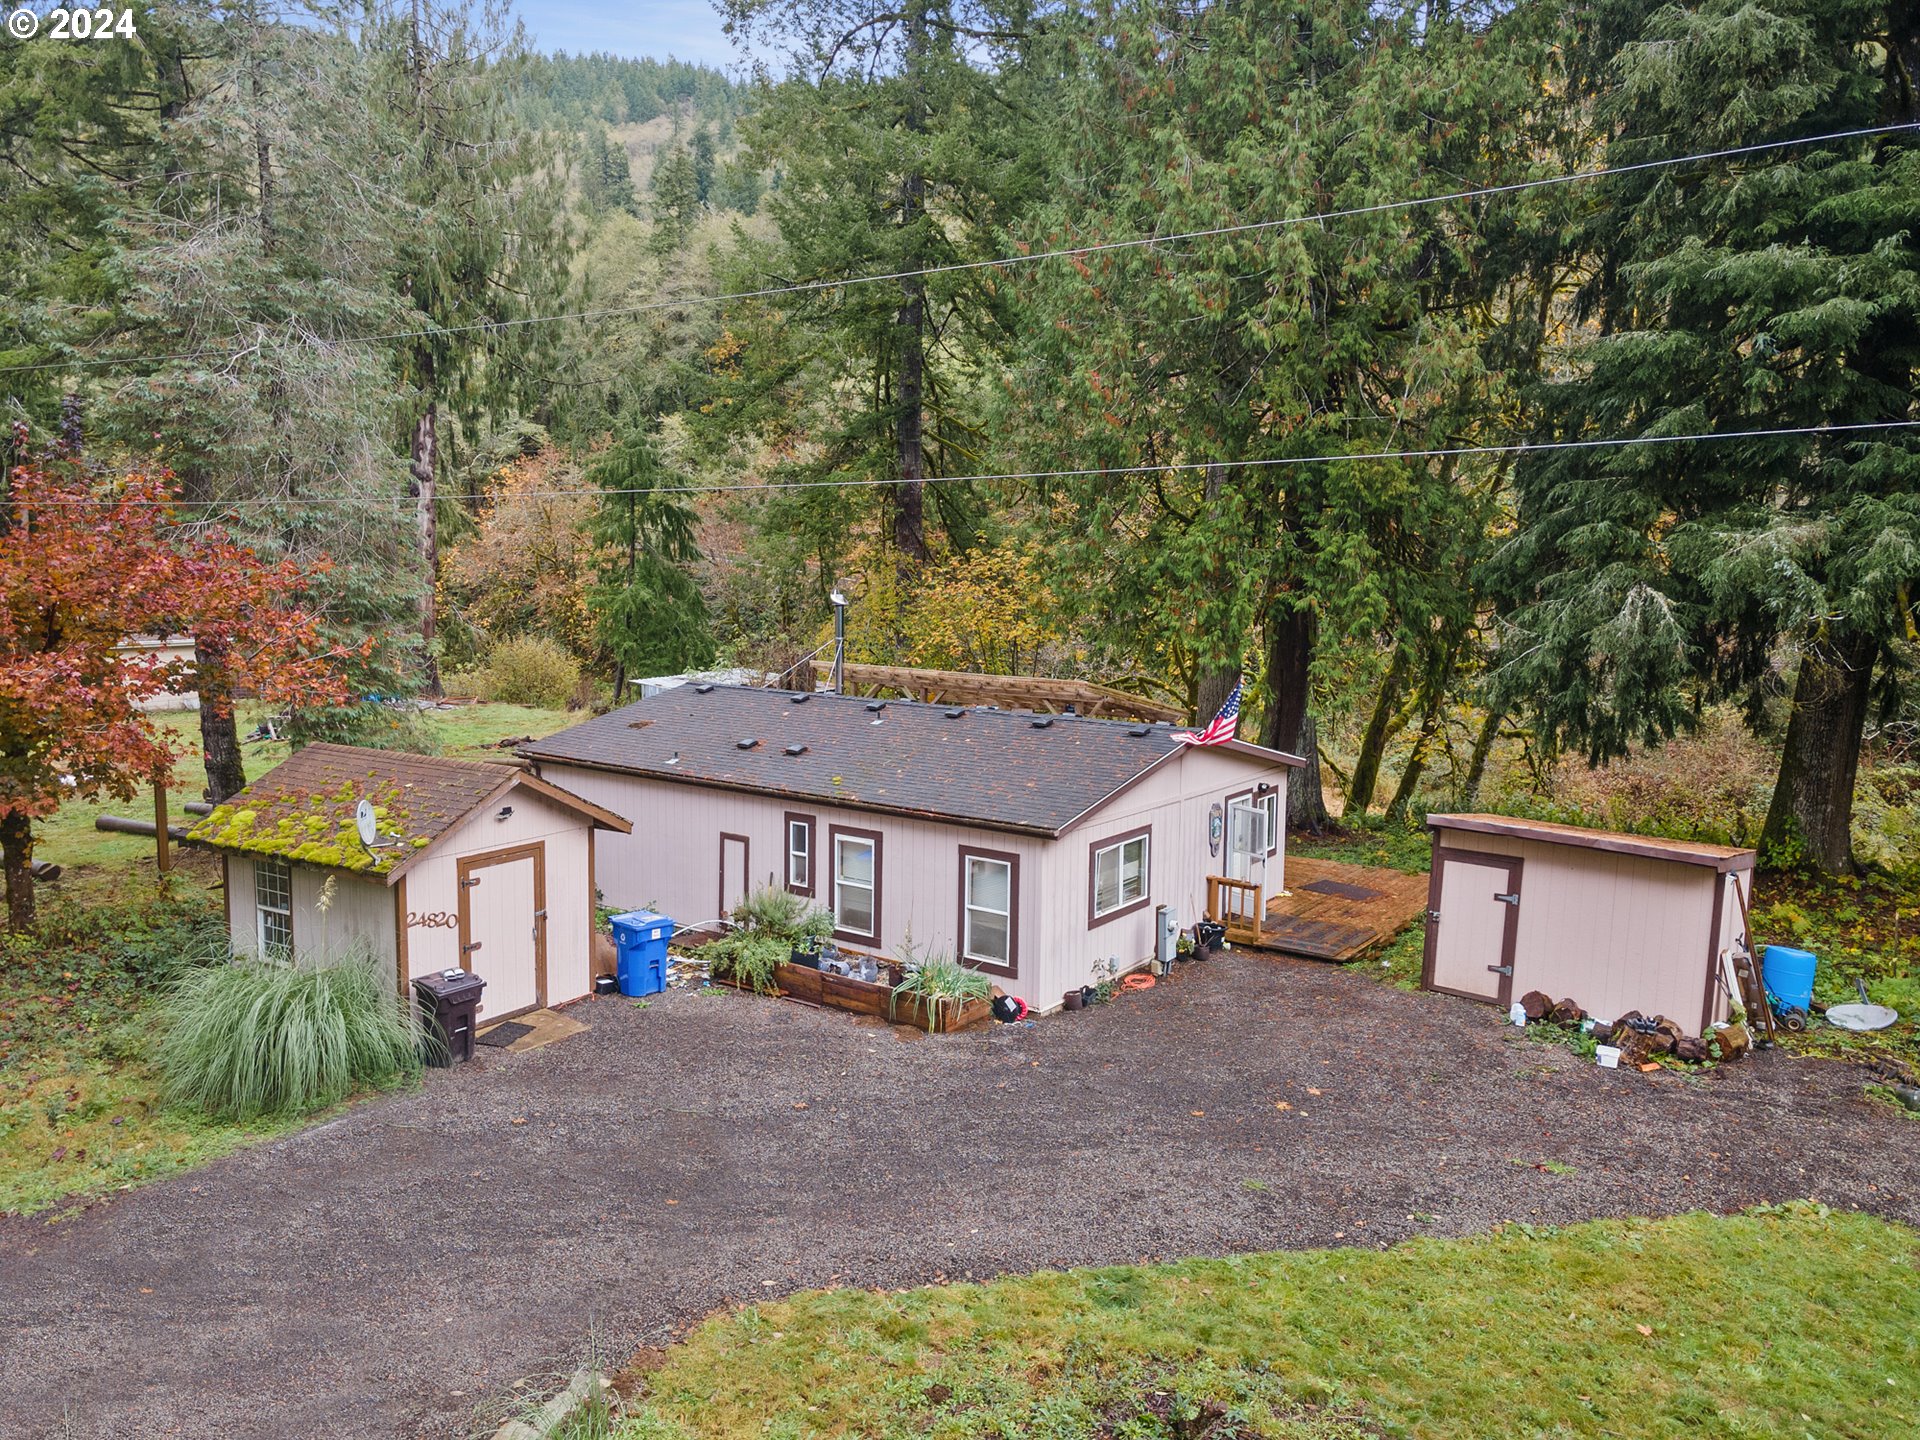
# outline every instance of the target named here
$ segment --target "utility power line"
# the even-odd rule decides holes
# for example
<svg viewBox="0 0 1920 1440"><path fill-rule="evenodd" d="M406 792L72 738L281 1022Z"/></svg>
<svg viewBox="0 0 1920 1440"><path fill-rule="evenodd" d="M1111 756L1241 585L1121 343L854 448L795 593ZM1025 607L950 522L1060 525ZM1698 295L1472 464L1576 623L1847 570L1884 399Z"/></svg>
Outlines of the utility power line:
<svg viewBox="0 0 1920 1440"><path fill-rule="evenodd" d="M1757 143L1506 183L1267 220L1085 244L1023 254L848 277L781 284L749 290L645 302L640 304L344 337L327 341L327 345L377 344L473 333L494 333L536 325L627 317L658 311L819 292L940 275L988 270L1007 270L1044 261L1242 235L1520 193L1608 177L1653 171L1699 162L1732 159L1777 150L1920 130L1920 122L1902 122ZM236 359L259 348L256 344L235 348L212 348L126 357L93 357L0 367L0 375L117 366L127 367L200 359Z"/></svg>
<svg viewBox="0 0 1920 1440"><path fill-rule="evenodd" d="M697 484L651 487L602 488L588 484L565 490L520 491L486 498L489 505L508 500L743 493L801 490L888 488L911 483L931 485L1001 482L1025 482L1191 472L1215 468L1235 470L1295 467L1322 464L1475 457L1829 435L1862 435L1920 428L1920 419L1554 441L1524 441L1494 444L1271 457L925 477L917 482L894 477ZM127 503L173 509L196 507L218 510L247 505L293 507L329 504L364 506L391 505L411 508L416 502L409 496L318 496L310 498L241 497L224 501L144 501ZM49 501L40 504L104 506L116 503L109 497Z"/></svg>

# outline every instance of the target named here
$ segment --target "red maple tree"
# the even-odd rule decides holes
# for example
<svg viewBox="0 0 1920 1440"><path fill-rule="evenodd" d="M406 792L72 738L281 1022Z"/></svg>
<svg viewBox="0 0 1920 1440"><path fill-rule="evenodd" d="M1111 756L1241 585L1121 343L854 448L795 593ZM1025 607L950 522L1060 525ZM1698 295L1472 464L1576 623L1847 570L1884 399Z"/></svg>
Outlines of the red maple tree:
<svg viewBox="0 0 1920 1440"><path fill-rule="evenodd" d="M289 563L269 564L216 531L185 532L175 520L172 477L164 472L101 473L58 453L15 468L0 516L0 827L9 927L21 931L34 922L33 824L69 799L97 796L131 799L139 787L167 779L180 749L140 706L152 696L195 688L192 660L124 651L131 636L191 633L218 645L229 681L278 704L338 703L346 692L336 661L345 653L321 640L316 616L289 602L312 573ZM16 454L26 449L25 427L16 427Z"/></svg>

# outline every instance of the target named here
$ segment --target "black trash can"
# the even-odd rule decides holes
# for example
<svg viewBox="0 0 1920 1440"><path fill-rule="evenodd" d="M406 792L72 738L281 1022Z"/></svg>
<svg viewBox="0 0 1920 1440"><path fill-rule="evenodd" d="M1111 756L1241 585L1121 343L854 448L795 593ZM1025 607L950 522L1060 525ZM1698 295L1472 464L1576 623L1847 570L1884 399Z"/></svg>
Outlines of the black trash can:
<svg viewBox="0 0 1920 1440"><path fill-rule="evenodd" d="M1223 950L1225 938L1225 925L1216 922L1202 920L1194 925L1195 957L1201 959L1218 956Z"/></svg>
<svg viewBox="0 0 1920 1440"><path fill-rule="evenodd" d="M486 982L480 977L465 970L449 970L416 979L414 983L429 1038L428 1064L443 1067L472 1059L477 1010Z"/></svg>

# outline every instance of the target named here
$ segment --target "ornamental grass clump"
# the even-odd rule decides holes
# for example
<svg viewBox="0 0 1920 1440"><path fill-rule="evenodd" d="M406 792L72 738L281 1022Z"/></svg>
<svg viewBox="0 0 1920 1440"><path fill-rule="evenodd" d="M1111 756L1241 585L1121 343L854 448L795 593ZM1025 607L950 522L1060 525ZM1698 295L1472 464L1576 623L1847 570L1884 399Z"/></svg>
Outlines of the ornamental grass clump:
<svg viewBox="0 0 1920 1440"><path fill-rule="evenodd" d="M890 1001L890 1014L895 1011L902 996L916 997L925 1003L926 1027L930 1034L935 1030L943 1014L951 1021L958 1016L968 1001L991 999L992 983L988 976L942 954L937 954L912 964L898 985L894 987Z"/></svg>
<svg viewBox="0 0 1920 1440"><path fill-rule="evenodd" d="M307 966L245 960L192 969L177 982L163 1004L159 1059L169 1100L227 1119L245 1121L267 1115L304 1112L338 1101L360 1087L382 1084L417 1073L423 1037L413 1006L396 1003L389 974L368 955L356 952L331 963Z"/></svg>

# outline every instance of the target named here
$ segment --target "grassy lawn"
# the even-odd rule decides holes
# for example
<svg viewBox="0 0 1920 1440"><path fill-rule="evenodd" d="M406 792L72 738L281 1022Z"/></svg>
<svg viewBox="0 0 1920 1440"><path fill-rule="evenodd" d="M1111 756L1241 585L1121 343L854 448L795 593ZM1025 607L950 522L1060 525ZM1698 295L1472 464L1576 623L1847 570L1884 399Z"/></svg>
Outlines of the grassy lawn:
<svg viewBox="0 0 1920 1440"><path fill-rule="evenodd" d="M0 953L0 1212L28 1213L172 1173L311 1122L314 1116L278 1117L243 1125L220 1122L162 1103L149 1008L184 965L223 943L218 861L207 852L176 846L174 875L163 893L150 838L96 832L93 819L103 811L151 818L151 798L135 802L75 802L37 827L37 858L63 865L62 879L39 887L43 921L37 935L6 939ZM476 705L424 712L424 724L440 753L478 758L504 756L494 742L507 737L550 734L578 717L516 706ZM179 766L172 819L182 822L178 801L198 794L197 715L184 713L158 717L192 752ZM255 778L287 755L284 741L244 745L248 775ZM242 715L243 735L258 717Z"/></svg>
<svg viewBox="0 0 1920 1440"><path fill-rule="evenodd" d="M1489 1435L1762 1437L1879 1440L1920 1432L1920 1233L1865 1216L1797 1204L1737 1216L1594 1222L1557 1230L1512 1226L1472 1240L1414 1240L1386 1250L1293 1252L1033 1275L899 1292L833 1290L745 1308L702 1323L646 1377L647 1397L616 1433L633 1440L718 1436L986 1437L1391 1436L1476 1440Z"/></svg>

